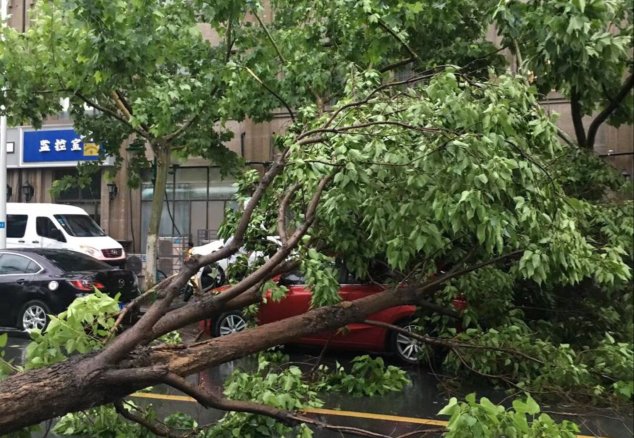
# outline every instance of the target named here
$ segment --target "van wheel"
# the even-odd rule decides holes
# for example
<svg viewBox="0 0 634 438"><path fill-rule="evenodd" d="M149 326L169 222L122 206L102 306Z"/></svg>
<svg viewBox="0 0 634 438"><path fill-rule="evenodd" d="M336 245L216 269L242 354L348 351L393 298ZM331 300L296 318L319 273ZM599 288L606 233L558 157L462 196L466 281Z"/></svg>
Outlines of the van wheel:
<svg viewBox="0 0 634 438"><path fill-rule="evenodd" d="M38 300L34 300L26 303L21 310L18 319L18 327L24 330L32 330L36 329L43 331L47 325L49 320L48 315L50 311L49 307L43 302Z"/></svg>
<svg viewBox="0 0 634 438"><path fill-rule="evenodd" d="M213 327L212 334L215 337L224 336L247 329L247 322L241 312L235 311L221 314L215 322Z"/></svg>

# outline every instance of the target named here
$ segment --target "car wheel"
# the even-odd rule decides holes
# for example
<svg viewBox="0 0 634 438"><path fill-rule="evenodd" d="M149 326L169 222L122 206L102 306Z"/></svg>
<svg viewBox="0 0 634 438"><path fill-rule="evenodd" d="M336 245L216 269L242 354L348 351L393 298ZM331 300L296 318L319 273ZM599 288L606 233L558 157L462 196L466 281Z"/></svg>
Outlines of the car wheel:
<svg viewBox="0 0 634 438"><path fill-rule="evenodd" d="M226 280L226 276L224 270L218 264L214 263L204 267L201 274L201 286L203 291L205 292L209 290L220 286L224 284Z"/></svg>
<svg viewBox="0 0 634 438"><path fill-rule="evenodd" d="M408 364L416 364L420 363L422 351L425 347L423 343L404 334L399 332L392 332L390 336L389 346L391 351L397 356L399 360ZM420 327L412 322L414 320L408 319L395 324L407 331L415 333L419 331Z"/></svg>
<svg viewBox="0 0 634 438"><path fill-rule="evenodd" d="M48 315L50 311L49 307L42 301L34 300L35 301L30 301L25 304L20 312L18 320L18 327L24 330L31 330L36 329L43 330L46 326L48 322Z"/></svg>
<svg viewBox="0 0 634 438"><path fill-rule="evenodd" d="M237 311L235 312L228 312L220 315L216 321L214 325L212 334L216 337L229 335L230 334L244 330L247 326L247 322L242 313Z"/></svg>

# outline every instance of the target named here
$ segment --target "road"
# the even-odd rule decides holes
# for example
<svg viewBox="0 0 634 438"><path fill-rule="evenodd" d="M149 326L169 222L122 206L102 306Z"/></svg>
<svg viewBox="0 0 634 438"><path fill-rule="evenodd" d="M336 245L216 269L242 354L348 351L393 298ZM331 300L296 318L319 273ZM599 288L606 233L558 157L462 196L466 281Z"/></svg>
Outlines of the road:
<svg viewBox="0 0 634 438"><path fill-rule="evenodd" d="M309 411L309 415L331 424L359 428L393 437L406 436L411 437L424 435L415 431L438 429L446 419L435 415L448 401L447 388L440 388L439 378L432 373L415 367L407 367L407 371L412 383L401 392L373 398L359 398L336 394L320 394L325 403L324 409ZM632 437L634 428L632 416L626 417L610 411L602 411L597 409L575 410L572 406L543 406L543 410L556 417L568 419L582 425L584 435L617 438ZM201 424L207 424L216 420L223 415L217 411L204 409L190 399L167 387L157 386L148 394L136 394L131 397L138 404L152 403L160 414L167 414L179 411L190 414ZM255 365L247 359L226 363L193 377L196 381L217 388L236 369L248 369ZM28 338L25 334L11 330L4 358L19 363L23 361ZM315 350L291 349L290 354L292 362L307 364L314 363L319 352ZM457 396L476 390L479 396L486 396L499 403L507 397L503 392L484 387L463 389ZM345 365L354 356L339 352L328 355L323 359L326 363L332 363L336 360ZM341 438L341 433L318 429L314 436L318 438ZM563 412L574 414L566 416L556 415ZM387 358L388 363L395 363Z"/></svg>

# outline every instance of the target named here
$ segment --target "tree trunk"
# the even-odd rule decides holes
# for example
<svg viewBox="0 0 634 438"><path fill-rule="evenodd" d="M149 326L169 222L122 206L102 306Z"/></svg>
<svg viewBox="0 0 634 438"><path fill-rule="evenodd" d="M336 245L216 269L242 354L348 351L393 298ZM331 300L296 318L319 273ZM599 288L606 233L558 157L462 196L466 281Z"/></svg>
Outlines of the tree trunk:
<svg viewBox="0 0 634 438"><path fill-rule="evenodd" d="M146 288L152 287L156 282L157 263L158 253L158 240L161 217L162 213L168 173L170 162L170 149L165 145L161 144L156 146L155 150L157 151L156 162L156 177L154 186L149 225L147 233L146 254L145 283Z"/></svg>
<svg viewBox="0 0 634 438"><path fill-rule="evenodd" d="M415 303L425 291L413 289L400 289L396 292L386 291L351 302L344 302L337 305L315 309L307 313L227 336L185 346L140 347L116 368L104 366L99 355L75 357L49 367L18 374L10 377L0 383L0 433L6 433L68 413L108 403L140 389L161 382L160 378L143 376L143 370L162 369L184 376L290 341L295 338L322 331L335 329L350 323L362 321L369 315L383 309L397 305ZM127 373L127 377L117 379L113 372Z"/></svg>
<svg viewBox="0 0 634 438"><path fill-rule="evenodd" d="M634 86L634 75L630 75L622 85L617 95L612 98L606 96L610 102L595 118L591 123L589 127L586 142L588 148L593 149L596 138L599 128L622 103L631 91Z"/></svg>
<svg viewBox="0 0 634 438"><path fill-rule="evenodd" d="M578 92L575 90L573 90L571 96L571 115L575 132L577 143L581 148L585 148L587 146L586 141L586 136L585 129L583 125L583 115L579 98Z"/></svg>

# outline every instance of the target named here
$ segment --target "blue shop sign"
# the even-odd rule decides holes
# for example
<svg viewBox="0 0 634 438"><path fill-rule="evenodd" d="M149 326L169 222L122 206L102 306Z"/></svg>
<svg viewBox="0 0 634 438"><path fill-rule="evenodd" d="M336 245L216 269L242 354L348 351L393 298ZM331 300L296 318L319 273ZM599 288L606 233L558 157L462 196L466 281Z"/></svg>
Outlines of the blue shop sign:
<svg viewBox="0 0 634 438"><path fill-rule="evenodd" d="M93 142L86 141L72 129L59 129L57 130L47 130L23 131L23 149L22 162L27 163L73 162L84 161L95 161L99 159L99 145Z"/></svg>

